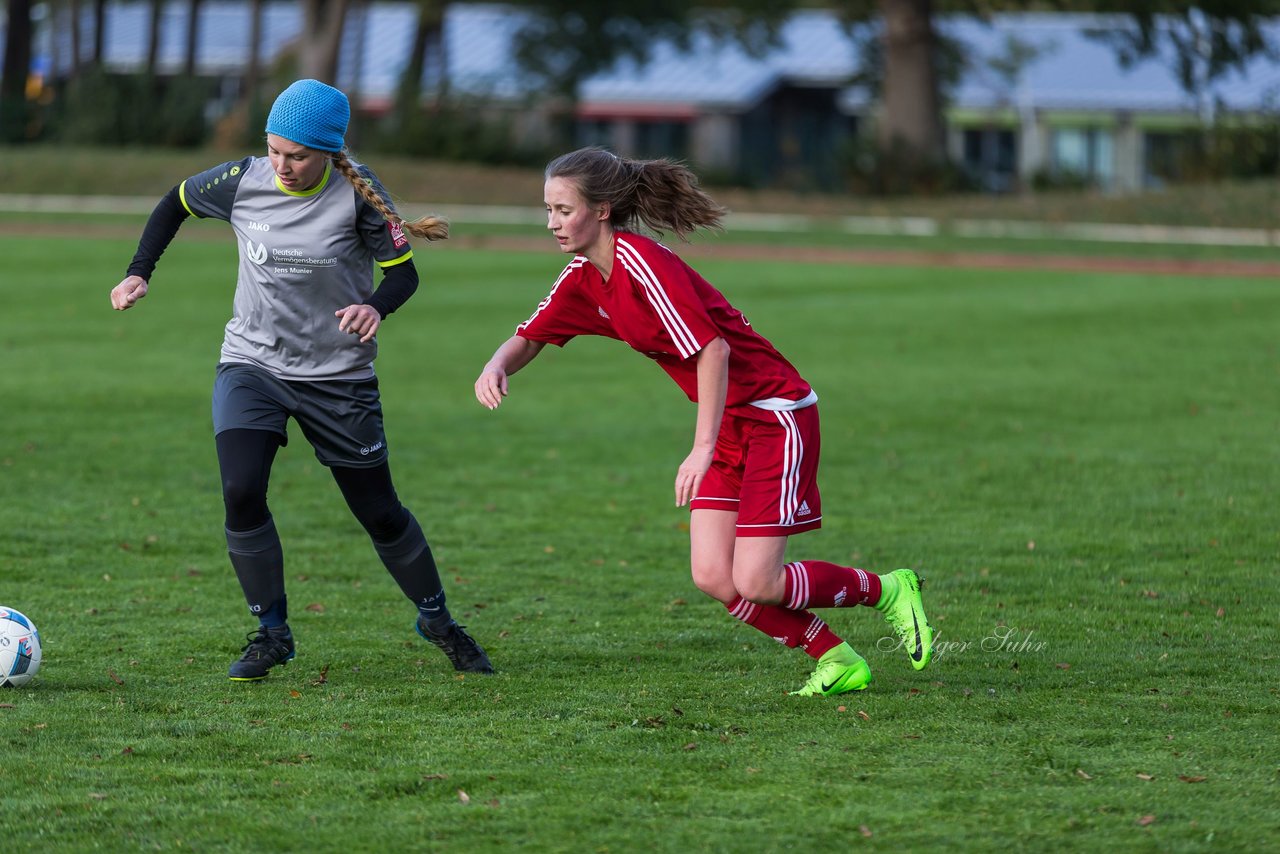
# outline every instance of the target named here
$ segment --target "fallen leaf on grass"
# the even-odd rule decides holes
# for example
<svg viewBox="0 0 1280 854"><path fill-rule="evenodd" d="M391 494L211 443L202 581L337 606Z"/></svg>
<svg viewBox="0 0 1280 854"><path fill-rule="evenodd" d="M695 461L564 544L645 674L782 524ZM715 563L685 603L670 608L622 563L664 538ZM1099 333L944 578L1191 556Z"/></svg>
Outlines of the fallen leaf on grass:
<svg viewBox="0 0 1280 854"><path fill-rule="evenodd" d="M1058 663L1055 665L1057 669L1066 670L1070 669L1071 665L1068 663L1062 662L1064 663Z"/></svg>
<svg viewBox="0 0 1280 854"><path fill-rule="evenodd" d="M123 685L125 683L123 681L113 670L109 669L108 674L109 678L114 682L119 685Z"/></svg>
<svg viewBox="0 0 1280 854"><path fill-rule="evenodd" d="M839 705L837 708L837 712L842 713L846 712L848 711L847 706L843 705Z"/></svg>
<svg viewBox="0 0 1280 854"><path fill-rule="evenodd" d="M1092 776L1082 770L1078 768L1076 771L1077 776L1085 780L1091 780Z"/></svg>
<svg viewBox="0 0 1280 854"><path fill-rule="evenodd" d="M325 613L325 607L322 603L314 602L305 606L305 611L316 613Z"/></svg>
<svg viewBox="0 0 1280 854"><path fill-rule="evenodd" d="M1136 821L1137 825L1145 827L1151 825L1156 820L1156 816L1152 814L1148 814L1143 816Z"/></svg>
<svg viewBox="0 0 1280 854"><path fill-rule="evenodd" d="M104 800L108 797L105 793L90 792L88 795L89 798L95 800Z"/></svg>
<svg viewBox="0 0 1280 854"><path fill-rule="evenodd" d="M464 790L458 789L458 798L460 802L464 805L470 804L470 797Z"/></svg>
<svg viewBox="0 0 1280 854"><path fill-rule="evenodd" d="M688 751L695 751L698 747L697 743L691 743L684 744L683 750Z"/></svg>
<svg viewBox="0 0 1280 854"><path fill-rule="evenodd" d="M317 678L311 682L315 686L320 686L327 683L327 675L330 665L326 664L321 669Z"/></svg>
<svg viewBox="0 0 1280 854"><path fill-rule="evenodd" d="M300 692L295 689L291 689L289 693L291 698L297 699L302 696Z"/></svg>
<svg viewBox="0 0 1280 854"><path fill-rule="evenodd" d="M857 711L857 715L864 720L869 722L871 719L869 715L863 710Z"/></svg>
<svg viewBox="0 0 1280 854"><path fill-rule="evenodd" d="M0 708L15 708L14 704L6 703L0 703Z"/></svg>
<svg viewBox="0 0 1280 854"><path fill-rule="evenodd" d="M1154 780L1154 776L1149 774L1141 773L1136 774L1138 779L1146 781L1150 781Z"/></svg>
<svg viewBox="0 0 1280 854"><path fill-rule="evenodd" d="M873 833L867 825L863 824L858 827L859 832L864 838L868 838L872 837Z"/></svg>
<svg viewBox="0 0 1280 854"><path fill-rule="evenodd" d="M1205 782L1207 778L1204 776L1195 776L1179 775L1179 780L1188 783L1198 783Z"/></svg>

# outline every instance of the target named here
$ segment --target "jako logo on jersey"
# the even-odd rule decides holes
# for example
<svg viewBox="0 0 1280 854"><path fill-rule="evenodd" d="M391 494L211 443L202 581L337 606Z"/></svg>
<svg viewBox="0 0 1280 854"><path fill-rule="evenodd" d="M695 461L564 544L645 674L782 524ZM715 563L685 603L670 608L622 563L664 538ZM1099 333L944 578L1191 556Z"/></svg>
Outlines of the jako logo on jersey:
<svg viewBox="0 0 1280 854"><path fill-rule="evenodd" d="M795 514L797 517L802 516L809 515L811 512L811 510L807 504L807 501L802 501L801 505L797 510Z"/></svg>
<svg viewBox="0 0 1280 854"><path fill-rule="evenodd" d="M368 455L381 449L385 446L383 441L380 441L369 447L364 447L360 449L361 455Z"/></svg>
<svg viewBox="0 0 1280 854"><path fill-rule="evenodd" d="M601 307L598 306L598 311L601 317L607 319L611 319L609 314Z"/></svg>
<svg viewBox="0 0 1280 854"><path fill-rule="evenodd" d="M394 245L398 248L403 246L408 242L404 234L402 224L398 222L388 222L390 233L393 239Z"/></svg>
<svg viewBox="0 0 1280 854"><path fill-rule="evenodd" d="M246 257L255 264L261 265L265 263L267 259L267 249L264 243L260 243L255 247L252 241L245 241L245 249Z"/></svg>
<svg viewBox="0 0 1280 854"><path fill-rule="evenodd" d="M270 232L270 225L267 223L261 223L250 221L247 227L249 230L253 230L265 232Z"/></svg>

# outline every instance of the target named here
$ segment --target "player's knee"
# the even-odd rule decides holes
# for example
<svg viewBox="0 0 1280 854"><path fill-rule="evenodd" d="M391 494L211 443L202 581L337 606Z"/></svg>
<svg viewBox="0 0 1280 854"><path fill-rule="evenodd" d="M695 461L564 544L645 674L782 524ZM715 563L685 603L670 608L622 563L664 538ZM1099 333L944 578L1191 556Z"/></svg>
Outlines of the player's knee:
<svg viewBox="0 0 1280 854"><path fill-rule="evenodd" d="M743 574L734 574L734 586L738 594L748 601L762 605L772 605L779 604L783 597L783 587L781 580L757 573Z"/></svg>
<svg viewBox="0 0 1280 854"><path fill-rule="evenodd" d="M253 478L241 479L230 477L223 477L223 496L227 527L232 530L248 530L262 525L269 516L266 499L266 492L258 480Z"/></svg>
<svg viewBox="0 0 1280 854"><path fill-rule="evenodd" d="M701 592L723 603L727 604L737 598L737 592L734 588L731 577L731 573L713 567L701 566L695 564L692 568L692 578L695 585Z"/></svg>
<svg viewBox="0 0 1280 854"><path fill-rule="evenodd" d="M358 520L375 542L394 542L404 533L412 518L410 513L395 497L388 499L369 502L359 506L352 506L351 509Z"/></svg>

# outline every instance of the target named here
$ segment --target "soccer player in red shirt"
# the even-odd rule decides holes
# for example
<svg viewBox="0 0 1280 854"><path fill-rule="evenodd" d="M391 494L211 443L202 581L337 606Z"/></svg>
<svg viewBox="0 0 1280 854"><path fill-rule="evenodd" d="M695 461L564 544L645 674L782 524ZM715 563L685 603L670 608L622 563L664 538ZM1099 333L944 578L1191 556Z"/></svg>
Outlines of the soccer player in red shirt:
<svg viewBox="0 0 1280 854"><path fill-rule="evenodd" d="M601 148L585 148L554 159L546 168L545 197L548 225L564 253L574 256L536 310L493 355L474 384L478 401L493 410L509 392L509 377L531 362L548 342L561 347L576 335L598 335L620 340L657 362L698 407L693 448L677 470L674 487L676 506L690 505L691 572L696 587L724 604L732 616L790 647L800 646L818 665L796 695L829 695L864 689L872 679L867 662L808 609L868 605L883 611L917 670L929 664L933 636L922 606L919 578L911 568L880 575L815 559L783 563L789 536L820 527L821 507L817 478L820 437L816 394L793 366L711 285L664 245L634 231L638 224L684 237L698 227L719 227L724 210L698 187L696 176L677 162L627 160Z"/></svg>

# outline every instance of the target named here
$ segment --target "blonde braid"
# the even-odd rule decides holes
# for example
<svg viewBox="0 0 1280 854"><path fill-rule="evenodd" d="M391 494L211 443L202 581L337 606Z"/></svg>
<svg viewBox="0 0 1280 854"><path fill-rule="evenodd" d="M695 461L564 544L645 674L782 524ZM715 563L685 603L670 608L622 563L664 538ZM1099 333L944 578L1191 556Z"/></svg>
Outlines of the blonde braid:
<svg viewBox="0 0 1280 854"><path fill-rule="evenodd" d="M331 156L335 167L364 199L380 213L388 222L399 223L407 231L414 236L428 240L448 239L449 225L446 219L436 216L425 216L412 221L406 221L399 215L383 196L376 191L371 184L358 173L348 156L349 152L345 148Z"/></svg>

